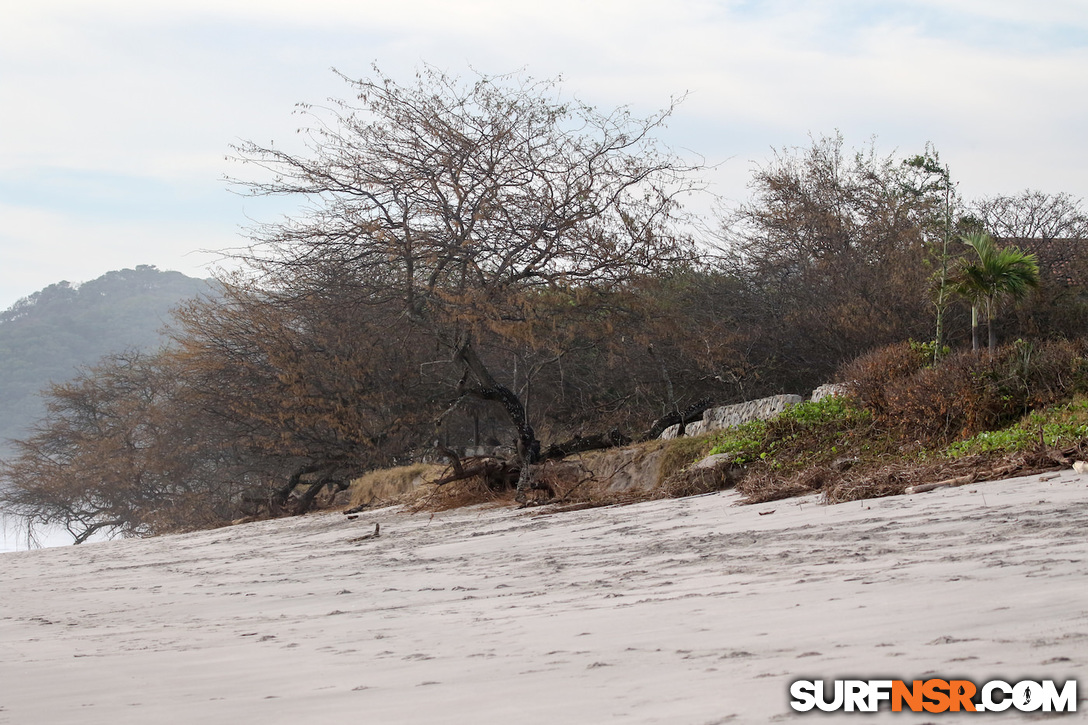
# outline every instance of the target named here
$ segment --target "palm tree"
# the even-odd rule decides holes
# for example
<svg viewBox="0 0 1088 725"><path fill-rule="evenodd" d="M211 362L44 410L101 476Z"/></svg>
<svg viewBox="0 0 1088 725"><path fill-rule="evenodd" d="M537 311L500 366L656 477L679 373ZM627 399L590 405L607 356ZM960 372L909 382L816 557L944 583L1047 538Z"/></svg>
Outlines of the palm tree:
<svg viewBox="0 0 1088 725"><path fill-rule="evenodd" d="M988 349L991 359L996 345L996 332L992 321L997 307L1003 298L1020 299L1039 285L1039 268L1035 255L1026 253L1015 247L998 248L990 235L983 231L960 236L961 241L974 250L977 256L977 261L962 260L955 277L955 290L972 303L972 350L978 351L978 327L979 307L984 306L988 331Z"/></svg>

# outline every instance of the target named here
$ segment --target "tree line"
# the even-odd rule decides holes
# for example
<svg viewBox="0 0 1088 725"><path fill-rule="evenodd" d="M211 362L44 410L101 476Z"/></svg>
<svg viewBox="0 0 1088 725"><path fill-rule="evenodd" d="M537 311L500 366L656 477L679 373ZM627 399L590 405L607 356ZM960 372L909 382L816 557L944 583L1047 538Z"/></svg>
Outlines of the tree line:
<svg viewBox="0 0 1088 725"><path fill-rule="evenodd" d="M352 97L323 108L303 106L300 150L243 142L233 157L249 175L232 181L246 193L299 199L297 214L250 229L250 246L236 253L239 270L219 278L216 293L175 311L170 346L157 354L117 354L47 394L49 413L3 465L3 507L35 523L65 525L79 541L102 529L134 535L213 525L242 516L307 510L322 489L344 487L361 472L468 445L509 445L507 475L520 500L535 487L538 462L583 447L641 439L704 408L785 391L804 392L831 379L842 364L874 348L909 339L935 341L934 348L969 345L971 309L988 311L992 337L1084 335L1087 220L1076 198L1031 191L969 202L959 197L952 175L932 147L905 159L869 147L849 151L840 135L814 138L808 148L783 149L753 173L750 200L708 224L690 216L680 201L702 190L699 168L662 144L655 136L674 109L640 119L624 108L606 111L563 98L556 83L516 75L463 81L427 67L406 85L380 74L347 82ZM1002 311L998 289L988 296L968 278L985 232L999 251L1015 248L1039 265L1034 294Z"/></svg>

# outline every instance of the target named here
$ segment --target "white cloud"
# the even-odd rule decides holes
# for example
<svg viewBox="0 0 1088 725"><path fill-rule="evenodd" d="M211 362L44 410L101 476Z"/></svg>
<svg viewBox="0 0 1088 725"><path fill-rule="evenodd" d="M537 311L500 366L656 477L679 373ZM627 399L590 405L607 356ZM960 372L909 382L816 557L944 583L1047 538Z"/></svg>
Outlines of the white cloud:
<svg viewBox="0 0 1088 725"><path fill-rule="evenodd" d="M931 8L941 12L953 12L982 19L1025 26L1034 26L1049 24L1075 25L1082 29L1088 27L1088 10L1082 0L1035 0L1029 3L1019 0L914 0L917 5Z"/></svg>
<svg viewBox="0 0 1088 725"><path fill-rule="evenodd" d="M0 190L49 170L142 178L164 194L202 199L224 174L240 172L221 158L238 137L291 143L298 119L289 116L293 103L343 94L347 89L327 69L334 65L349 75L365 75L372 60L401 79L424 61L455 72L509 72L523 67L538 78L564 74L565 91L602 106L629 104L641 113L660 108L675 94L692 91L665 133L670 142L705 154L712 163L732 158L717 174L718 192L739 199L750 160L767 158L769 147L805 143L808 134L842 130L852 144L876 134L881 148L913 152L931 139L972 194L1015 191L1028 186L1088 195L1088 150L1082 139L1088 108L1088 9L1081 0L906 0L878 4L862 0L683 0L666 5L648 0L555 0L547 3L503 0L381 0L179 0L149 3L132 0L39 0L10 6L0 27ZM8 228L0 238L5 262L22 258L53 278L95 276L106 259L117 266L156 262L120 240L130 238L178 249L211 246L193 235L232 241L240 218L226 222L222 207L188 209L180 228L176 211L134 220L118 205L94 215L93 224L59 186L30 200L0 197ZM69 241L84 233L119 252L105 258ZM0 278L0 304L12 296Z"/></svg>

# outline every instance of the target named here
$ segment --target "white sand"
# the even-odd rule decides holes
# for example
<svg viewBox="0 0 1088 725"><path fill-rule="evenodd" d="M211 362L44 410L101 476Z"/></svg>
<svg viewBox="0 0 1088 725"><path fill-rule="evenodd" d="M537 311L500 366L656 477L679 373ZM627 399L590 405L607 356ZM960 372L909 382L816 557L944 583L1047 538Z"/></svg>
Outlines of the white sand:
<svg viewBox="0 0 1088 725"><path fill-rule="evenodd" d="M1038 720L1028 715L796 714L788 706L788 683L798 678L955 676L977 681L1080 677L1088 664L1088 478L1068 471L1046 482L1037 477L826 507L809 498L738 507L731 493L555 515L495 508L412 516L387 508L350 521L340 514L323 514L185 535L0 554L0 724L180 723L201 725L259 723L753 723L808 719L823 722L1014 722ZM348 540L371 531L375 520L384 526L381 538L355 544ZM1085 701L1061 721L1085 720Z"/></svg>

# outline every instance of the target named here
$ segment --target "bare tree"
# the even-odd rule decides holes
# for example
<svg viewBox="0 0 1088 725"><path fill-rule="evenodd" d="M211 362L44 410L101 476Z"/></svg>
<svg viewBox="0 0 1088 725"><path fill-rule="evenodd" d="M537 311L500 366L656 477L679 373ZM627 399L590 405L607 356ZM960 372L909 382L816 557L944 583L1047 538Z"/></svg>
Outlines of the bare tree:
<svg viewBox="0 0 1088 725"><path fill-rule="evenodd" d="M1026 190L1016 194L988 197L972 204L972 211L982 228L988 230L1002 246L1012 245L1036 257L1039 267L1039 288L1031 298L1015 308L1005 321L1013 327L1013 334L1023 337L1062 335L1071 337L1088 333L1088 285L1084 281L1088 276L1088 215L1082 207L1082 201L1066 193L1050 194L1035 190Z"/></svg>
<svg viewBox="0 0 1088 725"><path fill-rule="evenodd" d="M1060 239L1088 240L1088 215L1081 208L1081 201L1066 193L1049 194L1036 190L1026 190L1014 195L1002 195L981 199L973 204L973 211L988 231L998 240L1029 240L1038 242Z"/></svg>
<svg viewBox="0 0 1088 725"><path fill-rule="evenodd" d="M725 221L725 235L736 276L744 280L756 303L748 308L749 325L760 333L753 341L760 367L775 366L783 375L794 374L793 386L814 385L844 362L873 347L911 337L929 336L924 329L929 283L925 260L928 240L941 233L932 192L918 193L913 169L877 152L873 146L847 154L841 136L815 138L809 148L783 150L753 175L751 200Z"/></svg>
<svg viewBox="0 0 1088 725"><path fill-rule="evenodd" d="M418 432L434 415L434 383L420 378L420 363L429 358L418 330L398 324L398 314L380 305L355 308L342 296L346 281L329 278L307 295L269 292L244 283L224 283L215 298L192 301L175 312L174 342L186 384L187 403L201 416L215 421L218 428L229 431L237 446L270 471L284 471L286 479L272 497L273 508L281 508L305 477L344 487L354 474L390 464L411 447ZM311 485L301 499L300 512L306 510L321 487Z"/></svg>
<svg viewBox="0 0 1088 725"><path fill-rule="evenodd" d="M519 499L524 496L540 446L522 401L509 385L494 376L477 347L483 333L496 324L512 325L526 318L524 290L605 288L692 256L691 241L675 231L679 214L678 195L694 188L690 168L653 138L674 107L647 118L636 118L624 107L605 114L581 102L561 100L557 83L520 76L480 76L468 83L429 67L418 72L414 83L402 85L375 69L370 79L345 79L354 93L353 100L333 100L328 108L304 105L306 150L295 154L271 145L245 143L237 147L237 160L266 172L263 177L236 181L248 194L300 196L307 204L294 218L254 228L251 248L242 255L269 288L315 289L329 270L351 269L357 305L383 305L398 311L404 322L428 331L463 372L456 394L500 402L518 431Z"/></svg>

